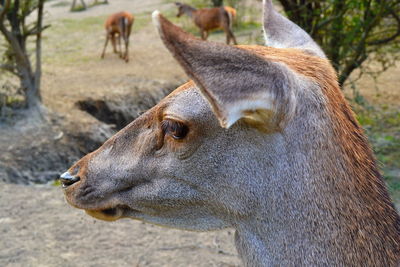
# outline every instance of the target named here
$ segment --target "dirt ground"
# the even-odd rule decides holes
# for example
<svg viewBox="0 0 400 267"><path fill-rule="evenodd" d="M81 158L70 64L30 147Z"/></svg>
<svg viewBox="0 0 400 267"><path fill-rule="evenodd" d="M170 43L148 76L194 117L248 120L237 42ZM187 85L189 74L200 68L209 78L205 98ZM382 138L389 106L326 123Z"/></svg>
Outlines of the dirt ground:
<svg viewBox="0 0 400 267"><path fill-rule="evenodd" d="M233 230L228 231L205 233L197 233L163 228L131 220L122 220L111 223L96 220L86 215L83 211L72 208L65 201L60 188L36 187L0 183L0 233L1 237L0 248L0 266L149 266L239 266L240 262L233 244Z"/></svg>
<svg viewBox="0 0 400 267"><path fill-rule="evenodd" d="M155 8L172 17L176 11L173 3L162 0L109 0L110 4L95 6L86 11L72 13L68 11L70 1L56 0L46 3L46 22L52 25L44 35L42 92L44 101L53 121L51 129L32 123L32 119L23 120L9 129L0 129L0 157L16 157L11 152L17 148L21 150L20 157L27 153L31 153L29 160L33 163L42 159L47 150L56 147L68 154L68 138L73 131L90 132L95 128L100 136L99 141L111 133L94 118L76 107L76 102L86 98L101 99L112 96L124 96L140 90L154 90L167 85L183 83L187 78L163 46L152 24L150 14ZM61 189L51 185L22 185L0 182L0 266L240 266L240 261L233 245L233 230L207 233L197 233L163 228L130 220L123 220L112 223L95 220L66 204ZM129 10L136 18L131 38L130 62L126 63L110 52L110 46L104 60L99 60L104 40L103 22L107 15L122 10ZM400 67L396 67L384 74L378 82L385 85L385 95L380 94L369 80L365 79L359 82L362 93L370 100L399 104ZM223 40L223 34L212 35L211 40ZM246 41L248 36L238 36L239 43ZM55 158L54 162L73 160L63 158ZM53 177L57 173L47 173L45 169L42 174ZM29 146L31 152L21 149Z"/></svg>

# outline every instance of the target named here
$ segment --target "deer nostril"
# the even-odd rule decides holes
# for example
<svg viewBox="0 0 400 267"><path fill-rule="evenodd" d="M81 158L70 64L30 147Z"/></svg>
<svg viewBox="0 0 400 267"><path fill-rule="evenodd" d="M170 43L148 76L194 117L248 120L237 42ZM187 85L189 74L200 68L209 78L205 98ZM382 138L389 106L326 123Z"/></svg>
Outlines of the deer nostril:
<svg viewBox="0 0 400 267"><path fill-rule="evenodd" d="M78 176L73 176L68 172L66 172L62 174L59 179L60 179L61 183L62 183L62 187L65 188L75 183L80 180L80 177Z"/></svg>

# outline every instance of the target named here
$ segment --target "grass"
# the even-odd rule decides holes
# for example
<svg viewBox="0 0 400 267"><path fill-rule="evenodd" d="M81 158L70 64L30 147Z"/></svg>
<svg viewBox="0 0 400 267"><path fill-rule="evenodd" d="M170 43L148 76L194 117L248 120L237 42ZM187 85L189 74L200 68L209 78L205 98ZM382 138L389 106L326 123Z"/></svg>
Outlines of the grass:
<svg viewBox="0 0 400 267"><path fill-rule="evenodd" d="M396 203L400 203L400 112L398 107L388 106L389 105L371 106L364 102L362 105L355 103L354 108L357 114L357 118L365 130L371 143L377 159L380 165L385 180L388 186L389 191L393 199Z"/></svg>
<svg viewBox="0 0 400 267"><path fill-rule="evenodd" d="M59 187L61 186L61 181L59 179L55 179L57 180L52 180L54 181L50 182L52 186Z"/></svg>
<svg viewBox="0 0 400 267"><path fill-rule="evenodd" d="M68 1L58 1L54 3L50 6L55 7L62 7L69 6L70 4L70 2Z"/></svg>
<svg viewBox="0 0 400 267"><path fill-rule="evenodd" d="M66 30L75 32L76 31L86 32L91 30L95 27L101 26L103 25L106 18L106 16L99 16L95 17L89 17L81 19L65 19L61 21L64 25Z"/></svg>
<svg viewBox="0 0 400 267"><path fill-rule="evenodd" d="M81 12L86 10L88 8L86 8L82 5L76 5L75 7L71 8L71 10L69 11L74 12Z"/></svg>
<svg viewBox="0 0 400 267"><path fill-rule="evenodd" d="M70 10L72 12L78 12L85 11L85 10L98 5L109 4L104 1L102 2L93 2L91 3L86 5L86 9L83 5L79 4L75 6L75 7ZM69 3L66 4L69 5Z"/></svg>
<svg viewBox="0 0 400 267"><path fill-rule="evenodd" d="M64 19L55 23L47 30L43 36L44 50L43 56L44 64L50 64L54 63L64 65L74 65L78 63L86 63L96 61L99 57L94 57L92 53L98 53L100 57L101 49L105 39L104 23L107 17L108 16L96 16L79 19ZM151 15L147 11L146 13L136 14L132 32L133 34L141 29L151 22Z"/></svg>

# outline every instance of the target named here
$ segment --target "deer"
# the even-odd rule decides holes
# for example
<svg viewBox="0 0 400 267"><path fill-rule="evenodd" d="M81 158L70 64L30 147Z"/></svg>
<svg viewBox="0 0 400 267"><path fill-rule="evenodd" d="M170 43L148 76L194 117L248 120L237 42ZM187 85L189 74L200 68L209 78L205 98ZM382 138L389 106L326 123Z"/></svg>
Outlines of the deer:
<svg viewBox="0 0 400 267"><path fill-rule="evenodd" d="M194 23L200 30L201 37L203 40L207 40L210 31L216 29L223 29L226 35L226 43L229 44L231 39L236 46L237 42L232 30L232 26L233 20L236 16L236 11L234 8L227 6L223 7L207 8L197 9L189 5L178 2L175 3L178 8L178 12L177 17L181 17L184 13L185 14L192 19Z"/></svg>
<svg viewBox="0 0 400 267"><path fill-rule="evenodd" d="M114 53L119 54L120 58L124 59L126 63L129 62L129 39L134 21L133 15L125 11L123 11L110 15L105 22L106 38L103 50L101 56L102 60L105 56L105 53L107 45L110 39L112 43ZM122 52L121 42L121 38L123 39L125 46L125 53ZM117 45L120 47L118 52Z"/></svg>
<svg viewBox="0 0 400 267"><path fill-rule="evenodd" d="M236 9L232 7L228 6L224 6L223 8L228 12L232 19L233 22L236 19L237 13Z"/></svg>
<svg viewBox="0 0 400 267"><path fill-rule="evenodd" d="M179 87L104 143L100 148L82 158L60 177L66 199L69 204L98 219L110 221L128 218L158 225L192 231L209 231L227 228L235 229L235 246L245 266L400 266L400 218L391 200L366 137L339 86L336 73L323 51L305 31L275 10L270 0L263 0L263 28L267 46L253 45L233 46L221 43L205 41L195 37L173 24L157 11L153 13L153 21L165 46L190 78L188 82Z"/></svg>

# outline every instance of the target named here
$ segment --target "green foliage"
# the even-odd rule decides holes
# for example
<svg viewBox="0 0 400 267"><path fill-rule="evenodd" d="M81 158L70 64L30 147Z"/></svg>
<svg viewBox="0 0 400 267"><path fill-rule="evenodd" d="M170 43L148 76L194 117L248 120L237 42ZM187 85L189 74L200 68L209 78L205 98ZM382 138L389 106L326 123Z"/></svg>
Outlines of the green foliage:
<svg viewBox="0 0 400 267"><path fill-rule="evenodd" d="M400 58L400 14L400 0L328 0L324 1L316 0L279 0L288 16L293 21L308 32L321 46L338 72L339 76L339 81L342 85L354 70L359 69L359 75L366 73L373 75L377 75L383 71L389 66L393 65L396 60ZM369 60L373 60L380 63L380 68L372 69L368 69L368 64L362 64Z"/></svg>
<svg viewBox="0 0 400 267"><path fill-rule="evenodd" d="M70 5L69 1L62 1L58 0L60 1L53 1L56 2L51 5L53 7L63 7L68 6Z"/></svg>
<svg viewBox="0 0 400 267"><path fill-rule="evenodd" d="M396 203L400 202L400 112L397 108L384 105L378 107L374 107L366 105L362 105L354 104L355 108L359 122L360 122L369 138L369 140L372 144L376 157L382 168L385 180L387 182L389 190Z"/></svg>
<svg viewBox="0 0 400 267"><path fill-rule="evenodd" d="M77 5L73 7L69 10L72 12L78 12L85 11L87 8L85 6L81 5Z"/></svg>
<svg viewBox="0 0 400 267"><path fill-rule="evenodd" d="M57 187L61 187L61 183L59 179L54 180L51 184L53 186Z"/></svg>
<svg viewBox="0 0 400 267"><path fill-rule="evenodd" d="M218 7L223 5L223 0L211 0L212 3L214 7Z"/></svg>

